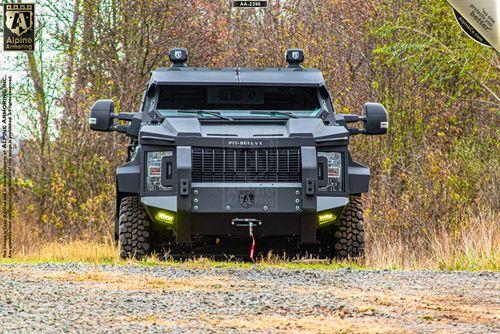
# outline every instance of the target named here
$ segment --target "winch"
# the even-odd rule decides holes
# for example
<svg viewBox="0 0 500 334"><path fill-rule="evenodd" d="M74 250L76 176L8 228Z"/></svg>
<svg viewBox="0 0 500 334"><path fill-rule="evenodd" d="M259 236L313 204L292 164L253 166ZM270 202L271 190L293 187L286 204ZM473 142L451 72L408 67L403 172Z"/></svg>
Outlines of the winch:
<svg viewBox="0 0 500 334"><path fill-rule="evenodd" d="M249 235L252 239L252 242L250 250L249 256L252 261L254 261L255 241L253 230L254 227L262 225L262 221L258 219L252 218L235 218L231 220L231 225L241 227L248 227L249 231Z"/></svg>

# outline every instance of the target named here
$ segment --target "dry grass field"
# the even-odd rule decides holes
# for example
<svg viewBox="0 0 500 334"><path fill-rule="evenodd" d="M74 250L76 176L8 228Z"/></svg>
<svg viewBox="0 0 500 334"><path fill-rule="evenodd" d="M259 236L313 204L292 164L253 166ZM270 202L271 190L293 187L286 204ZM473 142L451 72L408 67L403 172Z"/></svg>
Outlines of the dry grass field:
<svg viewBox="0 0 500 334"><path fill-rule="evenodd" d="M292 266L320 266L333 268L350 266L367 268L420 270L424 269L441 270L500 271L500 225L495 215L485 219L478 218L467 223L467 228L463 228L453 235L445 231L429 231L428 240L429 247L425 249L416 248L414 244L405 244L400 241L381 238L369 240L365 258L359 259L337 261L327 264L323 261L291 261L280 256L269 254L256 260L259 265L271 265L287 267ZM118 250L113 241L109 240L98 242L88 240L72 241L62 241L43 243L39 246L22 247L15 252L14 261L29 262L80 262L103 263L125 263L120 260ZM160 261L158 254L153 254L141 262L147 264L176 264L172 261ZM242 263L231 261L212 262L217 265L246 265ZM207 259L192 259L186 262L213 263Z"/></svg>

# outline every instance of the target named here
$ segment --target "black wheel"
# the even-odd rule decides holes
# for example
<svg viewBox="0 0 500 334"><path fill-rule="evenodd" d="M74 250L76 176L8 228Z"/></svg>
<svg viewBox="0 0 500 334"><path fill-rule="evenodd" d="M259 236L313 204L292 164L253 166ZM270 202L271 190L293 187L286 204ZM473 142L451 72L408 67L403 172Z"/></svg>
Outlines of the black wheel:
<svg viewBox="0 0 500 334"><path fill-rule="evenodd" d="M150 245L151 233L150 229L151 225L149 218L143 206L140 202L139 197L133 196L123 198L120 205L119 230L120 256L122 259L131 258L140 259L147 255L150 249Z"/></svg>
<svg viewBox="0 0 500 334"><path fill-rule="evenodd" d="M364 238L364 227L363 206L361 196L349 196L349 202L342 212L335 227L333 242L333 255L340 258L355 257L363 256L365 247Z"/></svg>

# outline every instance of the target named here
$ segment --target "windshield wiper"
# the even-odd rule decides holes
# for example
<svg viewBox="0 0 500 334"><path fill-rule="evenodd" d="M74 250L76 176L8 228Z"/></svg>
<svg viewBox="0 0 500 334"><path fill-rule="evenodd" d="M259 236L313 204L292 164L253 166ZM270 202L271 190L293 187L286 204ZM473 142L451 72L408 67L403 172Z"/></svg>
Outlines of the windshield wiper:
<svg viewBox="0 0 500 334"><path fill-rule="evenodd" d="M297 116L290 112L276 111L255 110L254 110L249 113L251 114L259 114L275 116L275 115L286 116L290 118L298 118Z"/></svg>
<svg viewBox="0 0 500 334"><path fill-rule="evenodd" d="M221 115L219 112L215 112L202 110L197 110L184 109L176 111L179 113L194 114L202 116L205 115L210 115L220 119L229 120L233 120L232 118Z"/></svg>

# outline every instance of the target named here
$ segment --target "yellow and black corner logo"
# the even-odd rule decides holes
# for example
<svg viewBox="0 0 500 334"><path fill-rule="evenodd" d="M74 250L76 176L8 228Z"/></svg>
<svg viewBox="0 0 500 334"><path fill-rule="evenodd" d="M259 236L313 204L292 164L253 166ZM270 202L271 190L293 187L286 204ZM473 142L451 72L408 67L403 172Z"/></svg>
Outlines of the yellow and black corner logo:
<svg viewBox="0 0 500 334"><path fill-rule="evenodd" d="M3 30L4 36L4 51L34 51L34 40L35 14L34 10L35 6L34 4L18 3L20 4L4 4Z"/></svg>

